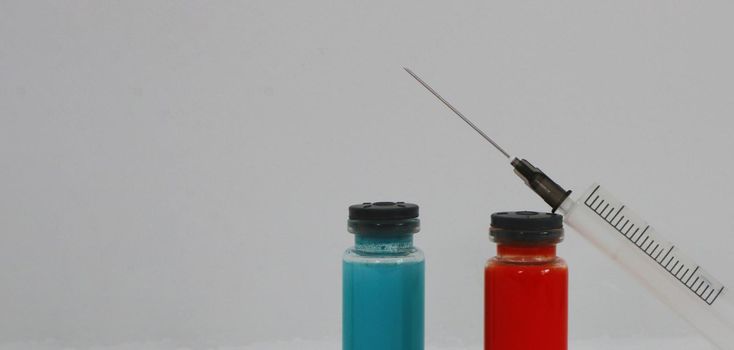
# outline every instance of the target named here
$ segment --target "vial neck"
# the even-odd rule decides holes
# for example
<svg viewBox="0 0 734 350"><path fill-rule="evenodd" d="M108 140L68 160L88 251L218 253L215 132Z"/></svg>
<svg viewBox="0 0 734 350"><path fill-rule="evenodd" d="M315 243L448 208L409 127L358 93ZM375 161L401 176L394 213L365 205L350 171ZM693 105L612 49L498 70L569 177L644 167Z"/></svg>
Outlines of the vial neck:
<svg viewBox="0 0 734 350"><path fill-rule="evenodd" d="M367 236L357 234L355 237L355 244L354 248L356 252L367 254L393 254L397 255L402 254L407 254L413 252L415 249L413 245L413 234L394 236Z"/></svg>
<svg viewBox="0 0 734 350"><path fill-rule="evenodd" d="M556 244L526 246L520 245L498 244L497 247L497 257L502 260L511 261L520 261L524 262L529 261L537 261L539 262L552 260L556 258Z"/></svg>

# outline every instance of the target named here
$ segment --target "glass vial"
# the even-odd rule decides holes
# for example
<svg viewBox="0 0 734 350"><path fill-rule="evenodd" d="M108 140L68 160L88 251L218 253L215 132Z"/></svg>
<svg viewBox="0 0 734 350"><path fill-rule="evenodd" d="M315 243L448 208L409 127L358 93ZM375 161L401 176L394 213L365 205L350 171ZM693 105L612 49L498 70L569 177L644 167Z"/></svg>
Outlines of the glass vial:
<svg viewBox="0 0 734 350"><path fill-rule="evenodd" d="M413 235L420 230L417 205L403 202L375 202L349 206L348 230L355 235L355 245L347 250L343 256L343 350L424 350L424 255L413 243Z"/></svg>
<svg viewBox="0 0 734 350"><path fill-rule="evenodd" d="M567 350L568 296L568 269L565 261L556 255L556 246L563 238L562 215L522 211L520 212L502 212L493 214L490 232L491 239L497 244L497 255L486 263L485 274L485 350L541 350Z"/></svg>

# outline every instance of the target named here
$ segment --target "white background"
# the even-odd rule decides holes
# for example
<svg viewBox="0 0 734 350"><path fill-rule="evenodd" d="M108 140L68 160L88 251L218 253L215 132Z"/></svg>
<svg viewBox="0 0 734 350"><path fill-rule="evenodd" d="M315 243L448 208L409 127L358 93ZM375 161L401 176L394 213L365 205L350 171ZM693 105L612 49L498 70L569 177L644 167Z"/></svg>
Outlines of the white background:
<svg viewBox="0 0 734 350"><path fill-rule="evenodd" d="M353 239L346 231L347 205L363 201L400 200L420 203L423 229L415 241L427 255L427 344L477 347L482 338L482 268L494 249L486 234L492 211L548 208L514 176L506 160L416 83L400 66L412 68L512 153L529 159L561 184L580 193L596 180L615 193L727 285L734 285L734 230L732 220L733 137L734 46L731 2L606 1L484 1L382 1L80 2L4 1L0 3L0 344L10 348L111 346L117 344L160 344L187 347L246 346L261 349L273 341L336 342L340 336L340 258ZM694 337L693 331L570 229L559 251L571 267L570 337L579 345L588 339Z"/></svg>

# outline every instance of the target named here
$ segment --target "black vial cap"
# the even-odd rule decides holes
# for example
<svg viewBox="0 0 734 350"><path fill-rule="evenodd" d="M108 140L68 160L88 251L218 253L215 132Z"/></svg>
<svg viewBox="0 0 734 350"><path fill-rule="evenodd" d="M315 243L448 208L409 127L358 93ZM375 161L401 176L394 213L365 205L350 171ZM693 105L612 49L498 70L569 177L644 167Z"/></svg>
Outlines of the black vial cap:
<svg viewBox="0 0 734 350"><path fill-rule="evenodd" d="M349 220L401 220L417 218L419 215L419 208L416 204L401 202L364 202L366 203L351 205L349 208Z"/></svg>
<svg viewBox="0 0 734 350"><path fill-rule="evenodd" d="M563 237L563 217L559 214L528 211L518 211L516 212L499 212L491 215L491 223L490 234L495 242L499 243L534 244L546 244L557 243L561 241Z"/></svg>

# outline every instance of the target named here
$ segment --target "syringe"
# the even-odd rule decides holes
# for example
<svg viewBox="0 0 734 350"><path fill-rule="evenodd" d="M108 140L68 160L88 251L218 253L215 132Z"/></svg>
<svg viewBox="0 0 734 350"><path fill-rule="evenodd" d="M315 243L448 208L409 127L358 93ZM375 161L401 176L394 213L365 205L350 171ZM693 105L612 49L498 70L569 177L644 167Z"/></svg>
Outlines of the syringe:
<svg viewBox="0 0 734 350"><path fill-rule="evenodd" d="M667 240L628 207L598 185L594 184L581 196L575 200L570 197L571 191L567 191L526 160L512 157L439 94L408 68L403 68L413 77L510 160L516 174L555 211L562 213L565 222L605 254L631 274L660 300L690 324L720 349L725 350L734 349L734 299L723 285L680 251L678 247Z"/></svg>

